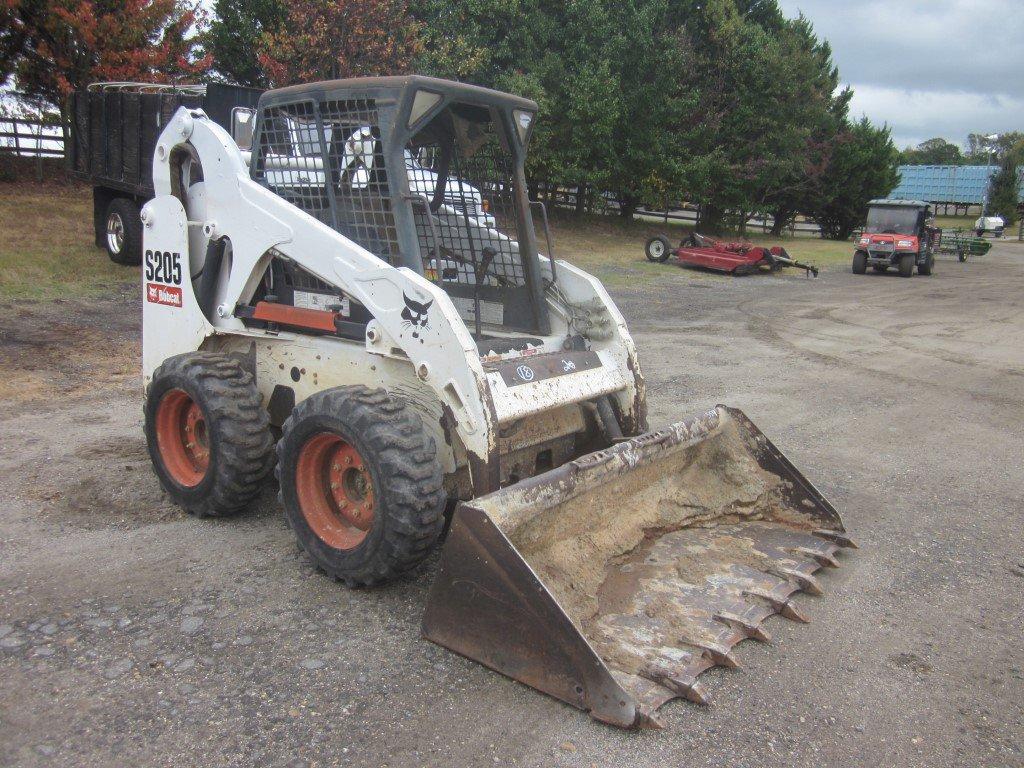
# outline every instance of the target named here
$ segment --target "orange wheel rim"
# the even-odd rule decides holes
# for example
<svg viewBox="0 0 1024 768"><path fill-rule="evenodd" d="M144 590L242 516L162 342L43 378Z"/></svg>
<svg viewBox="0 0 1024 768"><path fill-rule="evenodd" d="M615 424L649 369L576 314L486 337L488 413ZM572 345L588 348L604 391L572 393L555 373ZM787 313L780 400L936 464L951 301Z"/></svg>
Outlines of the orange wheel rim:
<svg viewBox="0 0 1024 768"><path fill-rule="evenodd" d="M353 549L365 539L374 522L374 490L371 475L359 452L336 433L323 432L314 435L307 440L300 450L296 468L296 488L300 511L313 532L328 546L341 550Z"/></svg>
<svg viewBox="0 0 1024 768"><path fill-rule="evenodd" d="M173 389L165 393L158 406L156 414L156 435L159 452L167 472L175 482L184 487L194 487L202 481L208 471L210 458L210 447L205 418L201 408L183 389Z"/></svg>

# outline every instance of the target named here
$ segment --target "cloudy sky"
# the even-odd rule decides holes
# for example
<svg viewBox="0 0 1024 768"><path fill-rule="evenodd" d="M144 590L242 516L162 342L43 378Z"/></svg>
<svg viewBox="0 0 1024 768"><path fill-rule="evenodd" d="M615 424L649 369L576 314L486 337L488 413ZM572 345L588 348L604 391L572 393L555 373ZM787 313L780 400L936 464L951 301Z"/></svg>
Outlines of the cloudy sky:
<svg viewBox="0 0 1024 768"><path fill-rule="evenodd" d="M969 132L994 133L1024 129L1024 4L1019 0L780 0L784 11L791 17L802 11L812 22L819 36L830 40L842 79L855 89L851 115L865 114L877 123L888 122L898 146L914 145L928 138L940 136L963 145Z"/></svg>

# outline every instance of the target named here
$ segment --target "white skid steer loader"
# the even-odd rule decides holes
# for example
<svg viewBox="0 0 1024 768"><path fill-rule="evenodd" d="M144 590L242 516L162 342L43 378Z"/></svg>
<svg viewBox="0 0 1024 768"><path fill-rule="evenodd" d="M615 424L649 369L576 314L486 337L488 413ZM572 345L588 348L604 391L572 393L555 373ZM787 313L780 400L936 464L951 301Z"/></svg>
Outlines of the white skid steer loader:
<svg viewBox="0 0 1024 768"><path fill-rule="evenodd" d="M721 406L658 431L646 432L645 391L634 345L619 311L597 279L539 252L528 198L523 164L538 105L528 100L482 88L421 77L389 77L323 82L268 91L260 99L249 161L226 133L200 110L180 108L160 134L152 169L156 195L143 209L145 431L156 474L174 501L197 515L228 515L251 502L276 462L283 511L302 546L320 569L351 586L373 585L405 572L426 556L442 534L447 510L454 512L423 622L425 637L622 727L657 725L655 709L674 696L705 701L698 674L716 665L735 666L732 646L746 638L768 639L761 622L773 614L802 618L790 597L797 591L820 592L814 573L851 544L836 511L741 412Z"/></svg>

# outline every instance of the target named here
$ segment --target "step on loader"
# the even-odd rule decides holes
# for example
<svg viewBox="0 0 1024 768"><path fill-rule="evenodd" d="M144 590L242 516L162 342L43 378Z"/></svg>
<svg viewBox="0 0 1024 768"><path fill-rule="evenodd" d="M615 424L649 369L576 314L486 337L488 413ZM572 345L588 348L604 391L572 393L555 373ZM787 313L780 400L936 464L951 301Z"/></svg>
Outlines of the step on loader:
<svg viewBox="0 0 1024 768"><path fill-rule="evenodd" d="M285 517L316 567L353 587L389 581L422 561L450 525L423 621L423 636L621 727L657 725L657 707L676 696L704 703L701 671L738 664L733 647L744 639L768 640L764 620L775 614L803 621L794 593L821 591L816 573L851 545L837 512L740 411L724 407L648 432L643 376L624 319L598 280L552 256L545 209L528 198L523 166L538 107L533 101L469 85L413 76L319 82L269 91L260 97L251 148L243 150L200 110L181 107L166 124L156 145L153 173L156 195L143 209L145 431L156 474L174 501L195 515L228 515L251 503L275 465ZM548 255L539 253L533 212L537 212Z"/></svg>

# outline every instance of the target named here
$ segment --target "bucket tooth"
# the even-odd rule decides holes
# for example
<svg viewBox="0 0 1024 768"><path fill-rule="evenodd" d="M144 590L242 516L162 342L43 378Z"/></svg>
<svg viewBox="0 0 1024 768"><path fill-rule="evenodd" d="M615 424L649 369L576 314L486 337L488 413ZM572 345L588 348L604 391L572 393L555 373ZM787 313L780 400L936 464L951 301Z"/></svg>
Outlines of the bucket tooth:
<svg viewBox="0 0 1024 768"><path fill-rule="evenodd" d="M850 539L845 533L828 529L817 529L813 531L814 535L833 542L842 547L855 549L859 548L857 544Z"/></svg>
<svg viewBox="0 0 1024 768"><path fill-rule="evenodd" d="M698 680L695 675L687 674L675 674L662 669L647 669L642 672L641 676L667 689L676 695L684 698L691 702L704 706L708 706L710 702L706 689Z"/></svg>
<svg viewBox="0 0 1024 768"><path fill-rule="evenodd" d="M802 623L810 623L810 619L801 611L797 607L791 600L786 600L779 605L777 609L779 614L788 619Z"/></svg>
<svg viewBox="0 0 1024 768"><path fill-rule="evenodd" d="M731 669L738 669L740 665L731 650L715 644L705 643L695 645L702 650L705 656L713 661L716 665L725 667ZM686 643L691 641L684 640Z"/></svg>
<svg viewBox="0 0 1024 768"><path fill-rule="evenodd" d="M811 575L807 574L795 569L785 568L780 568L779 573L790 579L798 584L802 590L810 594L818 596L823 595L824 591L818 581Z"/></svg>
<svg viewBox="0 0 1024 768"><path fill-rule="evenodd" d="M795 552L809 557L813 559L820 565L824 567L838 568L840 564L833 553L834 552L815 549L810 547L797 547Z"/></svg>
<svg viewBox="0 0 1024 768"><path fill-rule="evenodd" d="M732 612L726 611L720 611L715 615L715 619L743 632L749 637L764 642L771 642L771 636L759 623L755 623L744 617Z"/></svg>

